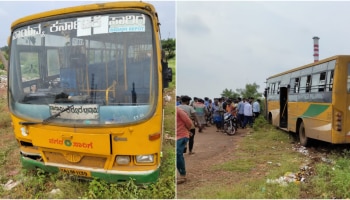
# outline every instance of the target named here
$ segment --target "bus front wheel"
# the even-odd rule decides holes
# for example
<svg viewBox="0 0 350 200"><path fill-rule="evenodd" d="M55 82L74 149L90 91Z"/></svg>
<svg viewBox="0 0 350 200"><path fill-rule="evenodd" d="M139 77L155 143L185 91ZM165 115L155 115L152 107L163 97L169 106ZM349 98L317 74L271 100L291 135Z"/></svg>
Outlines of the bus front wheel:
<svg viewBox="0 0 350 200"><path fill-rule="evenodd" d="M301 145L306 147L307 146L309 142L309 138L306 136L305 127L303 122L302 121L299 127L299 137L300 143Z"/></svg>

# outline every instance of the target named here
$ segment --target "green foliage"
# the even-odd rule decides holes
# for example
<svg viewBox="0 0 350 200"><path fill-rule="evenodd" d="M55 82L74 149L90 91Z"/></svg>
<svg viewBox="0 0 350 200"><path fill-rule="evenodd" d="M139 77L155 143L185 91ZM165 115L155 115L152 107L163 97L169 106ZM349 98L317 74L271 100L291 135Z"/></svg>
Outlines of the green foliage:
<svg viewBox="0 0 350 200"><path fill-rule="evenodd" d="M322 163L316 166L316 176L312 178L313 189L314 193L321 198L338 198L342 199L346 198L350 198L350 192L349 190L350 186L350 182L347 180L350 180L350 161L347 154L341 157L336 156L331 159L335 162L327 163Z"/></svg>
<svg viewBox="0 0 350 200"><path fill-rule="evenodd" d="M221 93L221 97L225 97L233 99L238 99L236 98L240 97L240 94L233 91L231 90L233 89L229 89L225 88L223 92Z"/></svg>
<svg viewBox="0 0 350 200"><path fill-rule="evenodd" d="M167 60L175 57L176 41L175 39L170 38L166 40L161 40L162 47L163 51L164 49L166 53L166 58Z"/></svg>
<svg viewBox="0 0 350 200"><path fill-rule="evenodd" d="M263 95L257 91L261 87L255 83L251 84L247 83L249 84L246 84L245 89L236 89L237 92L244 98L254 97L256 99L260 98Z"/></svg>
<svg viewBox="0 0 350 200"><path fill-rule="evenodd" d="M243 89L236 89L236 91L235 93L232 89L228 89L226 88L222 91L221 96L228 97L234 99L239 98L237 97L246 98L253 97L254 99L258 99L263 96L262 95L262 94L258 92L258 89L261 87L255 83L251 84L246 84L245 88Z"/></svg>
<svg viewBox="0 0 350 200"><path fill-rule="evenodd" d="M90 181L88 185L88 190L83 196L83 198L96 199L137 199L141 198L152 199L150 198L162 199L175 198L175 187L166 187L169 185L164 185L164 181L163 183L158 182L153 184L145 185L136 185L133 179L131 179L125 183L119 184L110 184L102 180L96 179ZM171 181L174 183L174 180Z"/></svg>
<svg viewBox="0 0 350 200"><path fill-rule="evenodd" d="M254 124L253 127L254 131L259 131L257 130L265 129L269 127L270 127L270 126L267 120L261 115L259 115L259 117L254 120Z"/></svg>

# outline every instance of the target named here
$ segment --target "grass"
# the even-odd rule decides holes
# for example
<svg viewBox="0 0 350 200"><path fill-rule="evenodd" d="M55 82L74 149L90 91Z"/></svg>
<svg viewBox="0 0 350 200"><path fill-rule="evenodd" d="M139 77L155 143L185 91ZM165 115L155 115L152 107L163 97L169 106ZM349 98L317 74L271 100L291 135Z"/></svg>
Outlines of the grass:
<svg viewBox="0 0 350 200"><path fill-rule="evenodd" d="M241 199L278 199L285 198L289 199L310 198L323 198L327 199L332 198L350 198L350 161L350 151L344 149L343 153L335 152L328 155L327 160L331 160L331 162L323 162L321 161L310 164L310 158L292 149L292 143L295 142L293 137L288 133L278 130L267 124L265 120L261 117L256 122L254 128L240 143L239 148L235 149L235 157L230 160L223 163L213 165L210 171L215 174L225 174L220 181L215 181L209 182L189 192L188 198L209 198L219 199L223 198L228 199L236 198ZM289 183L278 181L290 174L300 174L304 173L301 168L307 165L311 166L313 175L308 177L305 182L293 181Z"/></svg>
<svg viewBox="0 0 350 200"><path fill-rule="evenodd" d="M152 184L139 186L134 184L132 180L122 184L111 184L101 180L84 180L58 173L56 174L50 174L41 170L33 171L28 171L21 168L18 145L13 133L10 116L7 110L7 101L6 97L0 97L0 152L0 197L4 199L17 199L48 198L71 199L83 198L100 199L137 199L141 198L146 199L171 199L175 198L175 142L164 138L162 148L163 155L160 168L160 176L157 182ZM175 137L175 77L170 85L165 92L172 96L172 101L166 104L164 110L164 126L165 134ZM5 190L1 185L5 184L10 180L22 182L11 190ZM175 74L175 59L169 61L169 66L173 68ZM55 189L59 189L57 193L53 194L50 192Z"/></svg>

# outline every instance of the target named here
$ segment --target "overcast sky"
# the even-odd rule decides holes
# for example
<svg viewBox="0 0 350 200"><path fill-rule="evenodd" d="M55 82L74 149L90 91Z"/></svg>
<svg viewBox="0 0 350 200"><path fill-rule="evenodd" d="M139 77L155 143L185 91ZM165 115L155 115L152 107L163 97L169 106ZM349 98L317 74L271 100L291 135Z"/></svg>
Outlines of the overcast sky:
<svg viewBox="0 0 350 200"><path fill-rule="evenodd" d="M0 0L0 20L1 18L0 27L0 47L7 46L7 40L10 35L10 30L12 22L20 18L33 14L50 10L68 7L87 4L106 2L111 0L99 1L83 1L75 0L67 1L69 0L61 1L63 0L55 1L52 0L48 1L4 1ZM175 38L175 1L143 1L148 2L153 4L157 10L161 25L161 31L162 39Z"/></svg>
<svg viewBox="0 0 350 200"><path fill-rule="evenodd" d="M244 89L246 84L253 84L254 82L260 86L259 93L264 91L266 78L280 72L297 67L314 62L313 51L313 36L319 36L319 60L339 54L350 54L350 2L319 1L303 2L272 1L268 2L256 1L247 2L243 1L203 2L190 2L182 1L177 3L177 95L188 95L192 97L219 97L224 89Z"/></svg>

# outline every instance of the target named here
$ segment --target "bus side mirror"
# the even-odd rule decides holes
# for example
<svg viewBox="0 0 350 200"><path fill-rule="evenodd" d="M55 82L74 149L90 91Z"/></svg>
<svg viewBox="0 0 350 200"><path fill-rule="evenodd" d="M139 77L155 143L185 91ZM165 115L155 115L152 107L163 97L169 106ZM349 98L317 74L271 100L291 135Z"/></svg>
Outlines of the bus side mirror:
<svg viewBox="0 0 350 200"><path fill-rule="evenodd" d="M163 83L163 88L165 88L169 87L169 82L172 82L172 77L173 73L172 72L172 68L170 68L169 69L168 64L167 62L163 62L162 60L162 67L163 71L162 69Z"/></svg>
<svg viewBox="0 0 350 200"><path fill-rule="evenodd" d="M269 88L265 88L264 92L264 96L266 99L267 95Z"/></svg>

